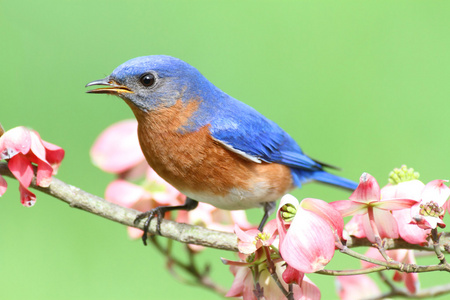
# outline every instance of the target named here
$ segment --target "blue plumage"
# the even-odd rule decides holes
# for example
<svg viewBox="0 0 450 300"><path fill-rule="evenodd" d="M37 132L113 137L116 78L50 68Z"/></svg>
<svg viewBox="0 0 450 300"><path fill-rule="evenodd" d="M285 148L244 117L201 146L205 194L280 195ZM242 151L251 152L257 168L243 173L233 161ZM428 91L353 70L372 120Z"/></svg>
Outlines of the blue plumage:
<svg viewBox="0 0 450 300"><path fill-rule="evenodd" d="M162 177L187 196L186 204L179 206L159 207L139 215L136 221L148 216L146 230L151 219L157 214L160 222L165 212L180 209L190 210L195 208L198 201L209 203L220 208L233 210L264 206L265 213L260 225L260 231L274 207L274 202L296 186L300 187L303 183L314 180L353 190L358 186L355 182L326 172L322 167L327 166L305 155L298 144L279 126L249 106L226 94L205 78L197 69L178 59L168 56L157 55L136 58L128 61L116 68L111 75L104 79L91 82L86 86L97 85L107 86L89 91L91 93L101 93L119 96L131 107L138 121L138 135L142 150L149 164Z"/></svg>
<svg viewBox="0 0 450 300"><path fill-rule="evenodd" d="M161 55L134 58L116 68L109 77L122 85L130 87L138 86L137 81L142 74L151 70L161 83L150 93L144 89L133 89L134 93L126 96L137 106L145 112L172 106L179 99L186 103L196 99L200 102L198 110L191 117L188 123L179 128L180 133L193 132L204 126L208 126L212 137L240 153L255 161L283 164L291 168L294 183L298 186L305 182L315 180L355 190L357 184L352 181L322 171L322 165L304 154L299 145L282 129L275 123L268 119L251 107L239 101L228 95L215 86L196 69L183 61L173 57Z"/></svg>

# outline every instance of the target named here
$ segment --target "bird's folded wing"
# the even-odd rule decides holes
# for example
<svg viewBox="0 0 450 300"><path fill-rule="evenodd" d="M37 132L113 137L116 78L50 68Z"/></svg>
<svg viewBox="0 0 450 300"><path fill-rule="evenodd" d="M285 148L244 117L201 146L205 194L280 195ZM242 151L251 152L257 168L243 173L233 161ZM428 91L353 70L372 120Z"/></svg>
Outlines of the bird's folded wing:
<svg viewBox="0 0 450 300"><path fill-rule="evenodd" d="M288 134L275 123L262 115L253 109L247 109L245 113L233 114L226 110L222 110L220 114L225 113L227 116L218 116L210 123L210 131L213 138L229 150L234 152L249 160L256 162L276 162L294 168L298 168L308 170L318 170L322 168L321 165L314 161L302 152L301 148L298 145Z"/></svg>

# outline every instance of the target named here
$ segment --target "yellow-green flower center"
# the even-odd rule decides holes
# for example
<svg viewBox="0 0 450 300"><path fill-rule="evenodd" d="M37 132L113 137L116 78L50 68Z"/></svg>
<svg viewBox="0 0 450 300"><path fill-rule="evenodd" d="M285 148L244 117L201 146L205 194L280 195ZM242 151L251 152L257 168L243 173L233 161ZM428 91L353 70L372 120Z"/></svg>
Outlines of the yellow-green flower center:
<svg viewBox="0 0 450 300"><path fill-rule="evenodd" d="M424 216L438 217L442 216L445 212L444 208L439 206L436 202L432 201L431 201L426 204L420 204L420 214Z"/></svg>
<svg viewBox="0 0 450 300"><path fill-rule="evenodd" d="M280 210L282 219L286 222L291 222L294 218L297 211L296 207L293 205L288 203L288 204L283 205Z"/></svg>
<svg viewBox="0 0 450 300"><path fill-rule="evenodd" d="M394 185L404 182L418 179L420 175L417 171L416 173L413 168L407 168L407 165L403 165L399 168L394 168L394 170L389 173L389 180L388 178L389 183L393 184Z"/></svg>
<svg viewBox="0 0 450 300"><path fill-rule="evenodd" d="M256 241L260 240L262 241L266 241L270 239L270 235L268 233L262 232L264 233L257 233L259 234L255 237Z"/></svg>

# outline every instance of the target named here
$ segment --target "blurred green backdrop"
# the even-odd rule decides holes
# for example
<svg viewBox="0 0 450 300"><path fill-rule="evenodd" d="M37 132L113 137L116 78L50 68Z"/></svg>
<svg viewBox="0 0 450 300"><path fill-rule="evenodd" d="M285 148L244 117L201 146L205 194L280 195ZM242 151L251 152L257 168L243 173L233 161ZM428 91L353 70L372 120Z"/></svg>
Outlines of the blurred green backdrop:
<svg viewBox="0 0 450 300"><path fill-rule="evenodd" d="M85 95L85 83L107 76L115 67L133 57L154 54L166 54L178 57L197 67L203 74L224 91L252 106L279 124L295 138L310 156L343 167L342 175L357 180L363 171L371 172L384 186L389 170L406 163L421 172L423 181L450 178L448 154L450 144L446 131L449 111L450 73L449 3L444 1L190 1L0 1L0 80L1 84L0 121L6 130L23 124L39 131L44 139L61 146L66 150L66 157L60 169L58 178L100 196L113 176L102 173L91 164L88 152L96 136L107 126L117 121L133 117L129 108L119 98ZM125 227L75 209L40 192L34 208L21 207L16 182L8 179L9 189L0 201L0 298L5 299L176 299L221 299L211 292L177 282L165 271L163 259L155 250L128 239ZM207 250L202 259L213 264L213 276L228 288L233 278L226 267L221 265L219 257L235 258L232 253ZM315 197L329 201L348 198L347 192L312 184L294 192L297 197ZM322 288L323 299L336 299L333 278L311 275L312 279ZM423 286L449 281L446 274L422 274ZM357 262L337 255L330 268L359 267ZM256 221L261 214L255 209L250 216Z"/></svg>

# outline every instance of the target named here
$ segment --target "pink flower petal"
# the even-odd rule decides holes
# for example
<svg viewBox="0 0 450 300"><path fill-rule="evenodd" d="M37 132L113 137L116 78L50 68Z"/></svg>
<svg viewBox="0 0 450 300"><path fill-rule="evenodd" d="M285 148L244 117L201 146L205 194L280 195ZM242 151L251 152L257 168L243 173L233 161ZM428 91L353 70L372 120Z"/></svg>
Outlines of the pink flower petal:
<svg viewBox="0 0 450 300"><path fill-rule="evenodd" d="M418 203L416 200L410 199L393 199L389 200L384 200L373 203L372 203L375 209L376 208L386 210L399 210L409 208Z"/></svg>
<svg viewBox="0 0 450 300"><path fill-rule="evenodd" d="M446 180L434 180L430 182L424 187L422 194L422 198L421 202L425 204L429 202L429 201L433 201L437 203L439 205L438 206L442 207L449 197L450 195L450 189L449 187L445 185Z"/></svg>
<svg viewBox="0 0 450 300"><path fill-rule="evenodd" d="M290 284L301 284L302 281L305 274L295 269L289 265L287 265L285 270L282 275L282 277L285 283Z"/></svg>
<svg viewBox="0 0 450 300"><path fill-rule="evenodd" d="M33 154L40 160L45 161L46 151L41 139L38 133L34 131L30 131L31 145L30 149Z"/></svg>
<svg viewBox="0 0 450 300"><path fill-rule="evenodd" d="M125 120L112 125L102 132L95 142L91 150L91 157L95 165L107 172L116 173L122 173L132 168L137 165L145 159L140 148L137 133L137 120Z"/></svg>
<svg viewBox="0 0 450 300"><path fill-rule="evenodd" d="M366 236L365 229L364 231L363 220L362 222L363 215L356 215L352 217L352 218L345 226L345 230L347 231L348 235L357 237L358 238L365 238Z"/></svg>
<svg viewBox="0 0 450 300"><path fill-rule="evenodd" d="M39 161L36 176L36 184L42 187L47 187L51 184L52 178L53 168L45 161Z"/></svg>
<svg viewBox="0 0 450 300"><path fill-rule="evenodd" d="M395 220L395 219L391 213L387 211L376 209L374 209L374 216L381 238L391 238L396 239L399 237L398 230L398 226Z"/></svg>
<svg viewBox="0 0 450 300"><path fill-rule="evenodd" d="M294 299L309 300L320 300L321 298L321 293L319 288L306 276L304 276L301 286L301 293L298 293L295 289L295 285L294 288Z"/></svg>
<svg viewBox="0 0 450 300"><path fill-rule="evenodd" d="M6 192L7 188L7 183L5 179L0 175L0 196L1 196Z"/></svg>
<svg viewBox="0 0 450 300"><path fill-rule="evenodd" d="M253 277L250 268L246 267L238 267L233 265L229 268L235 276L235 278L230 289L225 296L228 297L236 297L243 296L244 299L256 299L253 293Z"/></svg>
<svg viewBox="0 0 450 300"><path fill-rule="evenodd" d="M420 181L416 179L416 180L405 181L395 185L389 184L381 189L381 199L413 199L419 201L421 198L421 194L425 184Z"/></svg>
<svg viewBox="0 0 450 300"><path fill-rule="evenodd" d="M257 229L250 229L245 231L241 230L238 225L235 225L234 230L238 238L238 246L239 252L245 254L249 254L253 253L262 246L270 246L273 242L276 236L277 226L275 218L267 223L263 230L263 234ZM269 239L261 239L260 234L264 237Z"/></svg>
<svg viewBox="0 0 450 300"><path fill-rule="evenodd" d="M49 164L53 167L54 171L53 175L55 175L58 168L65 155L65 151L60 147L50 143L43 140L42 141L42 142L46 150L46 157L45 157Z"/></svg>
<svg viewBox="0 0 450 300"><path fill-rule="evenodd" d="M39 172L39 164L42 168L41 172L45 172L45 174L38 175L38 185L43 186L48 186L50 183L52 174L56 174L56 171L60 164L64 156L64 150L57 146L42 140L38 132L30 130L31 144L31 152L29 152L28 156L30 160L38 165L38 174ZM42 178L44 181L41 185L40 183ZM47 173L51 170L50 174ZM42 166L45 164L47 166Z"/></svg>
<svg viewBox="0 0 450 300"><path fill-rule="evenodd" d="M428 243L426 239L431 230L424 230L415 225L410 223L412 219L410 213L410 209L399 210L393 211L393 215L397 222L398 226L399 234L402 239L411 244L421 244Z"/></svg>
<svg viewBox="0 0 450 300"><path fill-rule="evenodd" d="M328 203L322 200L310 198L306 198L301 201L300 206L303 208L315 213L321 217L329 223L331 227L335 230L342 239L342 235L344 224L343 218L341 213Z"/></svg>
<svg viewBox="0 0 450 300"><path fill-rule="evenodd" d="M12 157L18 153L26 154L30 151L31 143L30 131L26 127L20 126L21 127L16 127L4 133L0 138L0 159L8 159Z"/></svg>
<svg viewBox="0 0 450 300"><path fill-rule="evenodd" d="M132 227L127 227L128 234L131 239L138 239L142 237L143 233L144 232L140 229Z"/></svg>
<svg viewBox="0 0 450 300"><path fill-rule="evenodd" d="M266 241L265 240L264 245L269 246L271 245L278 234L277 222L274 218L273 220L271 220L265 225L263 229L263 233L264 233L270 237L269 240Z"/></svg>
<svg viewBox="0 0 450 300"><path fill-rule="evenodd" d="M143 197L149 197L149 194L142 187L126 181L121 179L119 179L110 183L107 188L105 192L105 199L116 204L129 208L133 208L139 200Z"/></svg>
<svg viewBox="0 0 450 300"><path fill-rule="evenodd" d="M246 213L242 210L237 210L239 211L230 211L230 215L233 223L237 225L242 229L247 230L254 226L248 221Z"/></svg>
<svg viewBox="0 0 450 300"><path fill-rule="evenodd" d="M246 254L250 254L256 251L257 249L256 241L255 239L256 237L260 231L256 229L252 229L248 230L245 232L240 229L236 224L235 227L235 232L238 238L238 246L239 252Z"/></svg>
<svg viewBox="0 0 450 300"><path fill-rule="evenodd" d="M380 194L380 189L378 183L375 178L371 175L367 173L363 173L360 178L360 182L356 190L352 194L349 198L351 200L365 202L378 201L381 199Z"/></svg>
<svg viewBox="0 0 450 300"><path fill-rule="evenodd" d="M396 222L393 216L390 212L378 209L374 209L374 219L381 238L391 238L395 239L399 237L398 232L398 227ZM370 224L368 214L366 214L362 217L364 229L367 239L373 243L375 243L375 238L373 230Z"/></svg>
<svg viewBox="0 0 450 300"><path fill-rule="evenodd" d="M350 276L340 276L336 278L337 282L339 296L341 300L351 300L369 298L380 294L380 290L376 284L369 276L365 275L352 275Z"/></svg>
<svg viewBox="0 0 450 300"><path fill-rule="evenodd" d="M25 187L21 184L19 184L19 189L21 202L23 206L30 207L34 205L36 201L36 197L35 194L30 191Z"/></svg>
<svg viewBox="0 0 450 300"><path fill-rule="evenodd" d="M334 254L335 246L335 238L328 223L319 216L314 213L299 207L297 213L288 230L286 235L280 245L280 253L283 258L289 265L298 270L305 273L311 273L323 269L326 264L330 261Z"/></svg>
<svg viewBox="0 0 450 300"><path fill-rule="evenodd" d="M22 154L18 154L14 156L8 161L8 167L13 174L17 179L23 186L23 187L28 188L30 184L33 177L33 171L32 166L29 160Z"/></svg>
<svg viewBox="0 0 450 300"><path fill-rule="evenodd" d="M368 204L357 201L347 200L340 200L332 202L329 204L335 209L341 213L342 217L346 217L351 215L368 213L367 212L367 205Z"/></svg>

